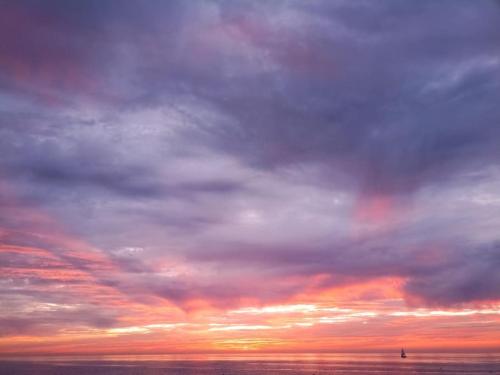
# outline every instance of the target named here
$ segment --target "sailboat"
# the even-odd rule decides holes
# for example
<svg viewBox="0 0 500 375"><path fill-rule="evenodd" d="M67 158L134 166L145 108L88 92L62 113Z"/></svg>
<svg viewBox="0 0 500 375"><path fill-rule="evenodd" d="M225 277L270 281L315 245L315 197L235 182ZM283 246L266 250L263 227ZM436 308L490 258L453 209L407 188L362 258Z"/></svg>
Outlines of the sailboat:
<svg viewBox="0 0 500 375"><path fill-rule="evenodd" d="M401 358L406 358L407 356L403 348L401 350Z"/></svg>

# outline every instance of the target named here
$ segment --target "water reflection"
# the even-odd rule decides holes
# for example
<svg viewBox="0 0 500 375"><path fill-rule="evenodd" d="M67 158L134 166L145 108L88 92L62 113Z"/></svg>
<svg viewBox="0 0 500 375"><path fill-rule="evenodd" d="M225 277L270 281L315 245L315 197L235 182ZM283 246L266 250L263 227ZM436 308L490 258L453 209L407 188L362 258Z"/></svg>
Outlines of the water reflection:
<svg viewBox="0 0 500 375"><path fill-rule="evenodd" d="M203 354L181 355L98 356L88 357L47 357L13 358L0 362L0 374L22 375L29 374L54 375L59 374L78 375L82 374L103 375L119 374L132 375L182 374L187 375L255 374L270 375L287 373L299 375L312 374L429 374L437 373L459 374L485 374L500 373L500 354L473 354L449 353L445 354L427 353L414 353L405 359L399 358L398 353L337 353L333 354L265 354L243 355L211 355Z"/></svg>

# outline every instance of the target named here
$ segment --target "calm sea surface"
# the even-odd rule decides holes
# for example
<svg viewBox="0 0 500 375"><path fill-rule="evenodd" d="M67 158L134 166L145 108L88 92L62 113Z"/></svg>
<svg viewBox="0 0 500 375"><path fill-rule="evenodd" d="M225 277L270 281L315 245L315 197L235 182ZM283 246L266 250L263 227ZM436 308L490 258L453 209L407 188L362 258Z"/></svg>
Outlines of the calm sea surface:
<svg viewBox="0 0 500 375"><path fill-rule="evenodd" d="M0 375L78 375L82 374L101 375L158 375L162 374L177 375L219 375L260 374L264 375L293 374L301 375L352 374L500 374L500 354L436 354L410 353L407 359L398 358L398 352L392 354L310 354L292 355L224 356L115 356L91 357L57 357L43 358L39 357L2 359L0 363Z"/></svg>

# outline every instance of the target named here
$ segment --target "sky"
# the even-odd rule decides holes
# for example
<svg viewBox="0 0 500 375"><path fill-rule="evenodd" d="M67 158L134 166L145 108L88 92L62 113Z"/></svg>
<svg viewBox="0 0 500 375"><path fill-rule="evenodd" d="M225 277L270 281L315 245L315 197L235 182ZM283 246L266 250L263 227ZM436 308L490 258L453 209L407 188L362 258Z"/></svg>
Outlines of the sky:
<svg viewBox="0 0 500 375"><path fill-rule="evenodd" d="M500 2L487 0L356 1L206 1L20 0L0 3L0 355L279 352L322 352L376 350L500 350Z"/></svg>

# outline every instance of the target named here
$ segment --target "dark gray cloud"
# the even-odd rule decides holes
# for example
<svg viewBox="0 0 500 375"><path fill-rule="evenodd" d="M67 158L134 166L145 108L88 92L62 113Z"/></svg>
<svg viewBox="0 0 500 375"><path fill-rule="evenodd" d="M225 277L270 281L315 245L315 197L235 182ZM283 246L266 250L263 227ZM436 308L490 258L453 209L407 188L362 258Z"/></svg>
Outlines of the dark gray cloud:
<svg viewBox="0 0 500 375"><path fill-rule="evenodd" d="M434 1L404 2L387 0L378 2L203 2L35 1L3 2L0 18L0 172L12 194L0 189L1 227L19 231L49 231L51 226L18 213L36 209L63 223L67 231L100 248L123 274L106 277L65 250L48 246L50 252L75 269L96 274L97 281L134 295L151 293L182 305L201 296L226 305L245 295L269 300L285 298L301 290L297 285L280 285L278 277L330 275L324 287L385 276L407 277L405 292L410 303L450 305L500 298L494 267L498 264L497 221L500 150L500 8L495 1ZM189 262L199 273L166 277L153 265L167 258ZM37 265L48 270L51 264L7 254L0 258L3 264L20 269ZM29 246L34 239L10 234L2 238L5 243ZM142 255L126 256L121 250L131 247L143 249ZM244 269L245 277L232 273L229 266ZM257 277L269 290L250 283ZM222 275L214 281L214 269Z"/></svg>
<svg viewBox="0 0 500 375"><path fill-rule="evenodd" d="M487 301L500 299L500 293L497 286L500 281L497 270L500 262L499 244L497 242L468 251L458 250L458 254L449 254L453 257L449 265L411 279L405 289L410 296L420 298L430 305L441 305L460 304L482 300Z"/></svg>
<svg viewBox="0 0 500 375"><path fill-rule="evenodd" d="M63 311L50 311L50 310L39 312L22 313L21 315L5 316L0 317L0 337L4 336L30 334L41 335L56 332L65 329L78 327L105 328L111 327L116 323L116 319L107 312L103 312L96 309L80 308L78 309Z"/></svg>
<svg viewBox="0 0 500 375"><path fill-rule="evenodd" d="M478 164L496 163L498 159L498 127L494 124L500 115L496 103L500 85L498 70L498 48L500 33L498 8L492 3L424 3L418 5L387 2L379 6L368 4L345 4L308 6L297 3L279 3L272 5L240 4L226 7L218 3L182 5L174 3L163 5L158 9L150 3L128 5L116 12L116 2L92 3L84 6L72 2L64 5L55 3L47 7L29 6L30 13L55 17L54 32L76 28L76 36L82 36L84 46L97 38L87 34L90 29L104 30L97 51L112 51L121 33L127 53L134 62L112 60L115 65L126 65L127 81L132 81L135 89L119 92L143 92L145 97L129 98L139 105L159 104L173 95L195 95L209 102L232 119L200 134L189 134L262 168L269 168L311 162L324 166L326 175L333 175L333 183L337 183L341 175L353 185L375 194L411 193L420 186ZM140 183L112 176L112 167L104 166L110 169L109 181L124 181L124 192L157 193L156 189L139 176ZM39 177L68 179L70 172L46 166L39 169ZM76 167L71 172L84 183L90 179L100 183L109 182L104 172L80 176ZM99 79L109 77L108 72L90 64L89 68ZM274 20L267 14L270 7L284 15ZM143 35L156 49L150 49L133 34ZM98 61L107 63L109 59L97 53L89 54ZM232 50L235 45L248 51ZM445 25L441 22L443 18L451 20ZM472 22L481 17L485 22ZM291 22L298 18L298 27ZM31 52L30 46L20 48ZM49 52L48 58L58 58Z"/></svg>

